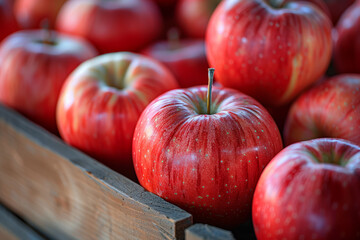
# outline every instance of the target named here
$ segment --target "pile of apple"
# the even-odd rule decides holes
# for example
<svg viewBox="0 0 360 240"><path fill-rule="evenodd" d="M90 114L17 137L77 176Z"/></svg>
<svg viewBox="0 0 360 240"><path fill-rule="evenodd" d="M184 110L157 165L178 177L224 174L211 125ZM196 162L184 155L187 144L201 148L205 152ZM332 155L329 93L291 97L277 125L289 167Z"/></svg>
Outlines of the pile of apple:
<svg viewBox="0 0 360 240"><path fill-rule="evenodd" d="M61 136L66 143L79 149L130 178L137 179L144 188L192 213L196 221L231 229L252 218L257 239L360 239L360 1L326 0L111 0L0 0L0 102L16 110L53 133ZM325 71L331 72L336 76L328 77ZM214 69L216 82L213 87Z"/></svg>

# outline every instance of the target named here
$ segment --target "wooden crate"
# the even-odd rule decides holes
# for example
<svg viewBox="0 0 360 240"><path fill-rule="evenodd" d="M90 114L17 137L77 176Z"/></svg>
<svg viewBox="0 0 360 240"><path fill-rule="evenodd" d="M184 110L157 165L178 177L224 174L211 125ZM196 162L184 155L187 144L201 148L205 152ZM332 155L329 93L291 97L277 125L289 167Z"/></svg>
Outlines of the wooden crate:
<svg viewBox="0 0 360 240"><path fill-rule="evenodd" d="M142 187L77 150L65 144L62 140L36 125L14 111L0 105L0 202L8 208L47 236L57 239L184 239L186 229L186 239L190 240L201 239L234 239L231 232L201 224L193 225L192 216L185 211L146 191ZM244 236L249 236L247 228Z"/></svg>

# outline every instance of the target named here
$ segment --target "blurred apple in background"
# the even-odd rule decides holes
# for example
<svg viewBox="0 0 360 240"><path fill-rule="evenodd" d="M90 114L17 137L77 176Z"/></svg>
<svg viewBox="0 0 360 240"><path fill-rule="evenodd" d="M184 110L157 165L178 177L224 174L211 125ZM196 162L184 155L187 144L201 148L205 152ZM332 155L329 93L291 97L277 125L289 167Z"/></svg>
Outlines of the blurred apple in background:
<svg viewBox="0 0 360 240"><path fill-rule="evenodd" d="M253 194L257 182L262 170L267 164L282 148L282 143L280 135L275 123L267 111L254 99L235 90L231 89L213 87L211 110L207 112L207 86L198 86L192 88L169 91L156 99L145 109L139 120L134 134L133 151L133 160L137 176L141 185L149 191L184 209L192 214L195 221L228 228L234 227L249 219Z"/></svg>
<svg viewBox="0 0 360 240"><path fill-rule="evenodd" d="M360 2L358 2L347 9L341 17L336 27L335 33L334 58L334 63L336 70L340 73L360 73Z"/></svg>
<svg viewBox="0 0 360 240"><path fill-rule="evenodd" d="M336 25L341 16L345 11L345 10L353 4L356 0L322 0L325 2L329 9L331 14L331 18L334 25Z"/></svg>
<svg viewBox="0 0 360 240"><path fill-rule="evenodd" d="M43 30L24 30L15 33L4 40L0 46L0 101L6 105L17 110L35 122L56 134L57 131L55 114L58 97L63 83L70 73L82 62L97 55L96 50L88 43L84 40L56 33Z"/></svg>
<svg viewBox="0 0 360 240"><path fill-rule="evenodd" d="M207 83L207 74L208 64L205 51L205 44L203 40L184 39L180 40L175 36L176 40L171 38L167 41L161 41L154 44L142 51L142 53L153 58L158 60L167 66L172 72L176 78L179 84L183 88ZM177 34L175 31L173 34Z"/></svg>
<svg viewBox="0 0 360 240"><path fill-rule="evenodd" d="M178 87L177 82L169 70L155 60L136 54L122 52L102 55L84 63L75 70L67 80L62 90L57 108L57 121L60 134L66 142L92 156L108 166L130 178L135 179L131 155L134 129L140 115L147 105L158 96L167 91Z"/></svg>
<svg viewBox="0 0 360 240"><path fill-rule="evenodd" d="M19 30L19 28L14 15L12 5L10 0L0 0L0 42L6 37L11 34L18 30Z"/></svg>
<svg viewBox="0 0 360 240"><path fill-rule="evenodd" d="M286 145L300 141L323 137L340 138L348 140L360 145L360 75L338 75L320 83L316 86L301 95L292 105L286 121L284 132L284 137Z"/></svg>
<svg viewBox="0 0 360 240"><path fill-rule="evenodd" d="M212 14L216 7L222 0L179 0L179 1L176 7L176 15L177 21L179 25L184 32L187 37L194 38L205 38L205 34L208 22Z"/></svg>
<svg viewBox="0 0 360 240"><path fill-rule="evenodd" d="M300 92L320 78L325 72L329 64L332 50L332 42L331 33L332 25L330 19L313 3L302 1L279 1L223 0L218 6L211 18L208 26L206 39L207 55L210 66L217 69L217 79L223 86L237 89L255 98L265 105L274 106L285 105L297 96Z"/></svg>
<svg viewBox="0 0 360 240"><path fill-rule="evenodd" d="M57 29L61 32L83 37L87 39L94 44L97 49L102 53L121 51L136 51L143 48L158 37L162 29L162 20L160 12L157 6L152 1L146 0L116 0L108 1L86 0L67 1L59 13L57 21Z"/></svg>
<svg viewBox="0 0 360 240"><path fill-rule="evenodd" d="M360 147L344 140L324 138L296 143L286 148L274 157L261 175L255 191L252 209L253 222L257 239L262 240L297 239L337 240L342 239L353 240L360 239Z"/></svg>
<svg viewBox="0 0 360 240"><path fill-rule="evenodd" d="M47 20L51 28L54 28L57 15L63 5L67 0L16 0L14 6L14 11L19 24L21 28L29 29L30 28L35 29L33 28L38 28L42 27L42 21Z"/></svg>

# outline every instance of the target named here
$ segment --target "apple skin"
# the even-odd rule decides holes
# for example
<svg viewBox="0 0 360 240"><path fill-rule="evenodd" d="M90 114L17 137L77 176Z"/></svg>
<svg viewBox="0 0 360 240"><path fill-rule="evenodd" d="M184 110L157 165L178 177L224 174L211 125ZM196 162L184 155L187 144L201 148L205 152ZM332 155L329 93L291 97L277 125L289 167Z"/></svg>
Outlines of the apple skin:
<svg viewBox="0 0 360 240"><path fill-rule="evenodd" d="M324 1L327 6L329 10L331 15L331 19L334 25L336 25L341 16L346 10L349 7L355 2L357 1L355 0L324 0Z"/></svg>
<svg viewBox="0 0 360 240"><path fill-rule="evenodd" d="M174 42L168 41L161 41L154 44L142 51L142 53L155 59L161 62L169 68L172 72L176 78L181 88L185 88L197 85L202 85L207 83L207 74L208 64L206 56L205 48L205 44L203 40L185 39L187 40L178 40Z"/></svg>
<svg viewBox="0 0 360 240"><path fill-rule="evenodd" d="M57 108L57 121L60 134L67 143L81 150L112 168L131 178L132 177L133 167L131 158L133 133L140 114L151 101L162 93L178 87L177 82L169 70L155 60L136 54L123 52L102 55L86 62L79 66L67 79L61 92Z"/></svg>
<svg viewBox="0 0 360 240"><path fill-rule="evenodd" d="M199 38L204 39L208 22L212 14L216 7L222 0L180 0L176 7L176 18L179 25L186 35L191 38Z"/></svg>
<svg viewBox="0 0 360 240"><path fill-rule="evenodd" d="M299 93L318 79L324 74L330 62L332 49L332 40L331 33L332 25L330 19L317 7L313 4L302 1L297 2L291 1L286 4L286 8L275 9L262 0L224 0L218 6L211 18L208 26L206 40L207 56L210 66L215 68L217 72L216 78L223 86L237 89L253 97L265 105L272 106L285 105L295 98Z"/></svg>
<svg viewBox="0 0 360 240"><path fill-rule="evenodd" d="M213 87L213 93L212 115L206 114L206 102L207 86L198 86L192 88L169 91L156 99L145 109L139 120L135 130L133 144L133 158L135 169L139 182L145 189L190 212L196 221L226 228L231 228L245 221L250 217L253 192L259 177L263 169L267 164L282 148L282 143L278 128L268 112L254 99L233 89L221 89Z"/></svg>
<svg viewBox="0 0 360 240"><path fill-rule="evenodd" d="M136 51L143 48L152 41L156 39L161 32L162 26L161 14L158 8L153 2L146 0L120 0L108 1L86 0L79 0L75 1L69 1L64 5L59 14L57 21L57 27L58 31L83 37L87 39L94 44L101 53L105 53L121 51Z"/></svg>
<svg viewBox="0 0 360 240"><path fill-rule="evenodd" d="M348 140L360 145L360 81L360 75L339 75L322 82L301 95L292 105L285 124L284 133L284 137L286 145L305 140L323 137L339 138Z"/></svg>
<svg viewBox="0 0 360 240"><path fill-rule="evenodd" d="M323 138L301 142L287 147L274 157L265 169L260 178L254 194L252 213L254 228L258 240L283 239L299 239L336 240L341 239L354 240L360 238L360 147L344 140Z"/></svg>
<svg viewBox="0 0 360 240"><path fill-rule="evenodd" d="M0 46L0 102L18 111L53 133L57 133L56 120L56 106L59 94L63 83L70 73L80 64L84 61L97 55L97 51L85 40L52 32L55 44L43 43L44 31L40 30L23 30L13 34L4 40Z"/></svg>
<svg viewBox="0 0 360 240"><path fill-rule="evenodd" d="M13 12L11 1L7 0L0 0L0 42L9 35L19 30L19 27L16 20L14 15Z"/></svg>
<svg viewBox="0 0 360 240"><path fill-rule="evenodd" d="M52 29L55 25L56 18L58 13L63 5L67 0L16 0L14 7L14 12L18 21L20 25L23 29L32 29L41 28L44 20L48 20L48 22Z"/></svg>
<svg viewBox="0 0 360 240"><path fill-rule="evenodd" d="M360 17L359 13L360 9L360 2L356 2L358 3L354 4L346 10L340 19L336 27L336 35L334 47L334 64L337 72L342 73L360 73L360 30L359 32L360 24Z"/></svg>

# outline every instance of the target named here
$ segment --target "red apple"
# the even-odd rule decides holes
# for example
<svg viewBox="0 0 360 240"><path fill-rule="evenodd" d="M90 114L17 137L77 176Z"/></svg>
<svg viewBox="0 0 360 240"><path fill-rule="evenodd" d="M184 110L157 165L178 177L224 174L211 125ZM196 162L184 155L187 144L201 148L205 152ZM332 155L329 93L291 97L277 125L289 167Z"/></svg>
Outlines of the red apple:
<svg viewBox="0 0 360 240"><path fill-rule="evenodd" d="M145 109L139 120L135 130L133 144L133 158L135 169L139 182L144 188L191 213L196 221L208 223L218 226L229 228L235 226L248 219L250 215L253 192L259 177L263 169L267 164L282 148L281 138L275 123L267 111L254 99L235 90L225 88L221 89L214 87L210 114L207 113L207 86L199 86L192 88L169 91L156 99Z"/></svg>
<svg viewBox="0 0 360 240"><path fill-rule="evenodd" d="M14 7L15 14L18 21L21 27L26 29L33 28L40 28L44 20L48 20L50 27L54 27L55 22L57 15L60 10L61 6L68 0L16 0Z"/></svg>
<svg viewBox="0 0 360 240"><path fill-rule="evenodd" d="M190 37L201 38L205 38L206 29L210 18L213 12L217 6L222 0L180 0L176 8L176 17L180 26L185 33ZM321 0L305 0L311 2L318 6L322 10L330 17L330 13L325 3Z"/></svg>
<svg viewBox="0 0 360 240"><path fill-rule="evenodd" d="M142 53L151 57L158 60L167 66L172 72L178 81L180 86L184 88L207 83L207 76L206 72L208 68L208 63L206 57L205 49L205 45L204 41L200 40L195 40L187 39L188 40L164 41L158 42L150 46L146 49L142 51Z"/></svg>
<svg viewBox="0 0 360 240"><path fill-rule="evenodd" d="M289 114L287 118L284 130L284 137L286 146L295 142L317 138L324 137L340 138L348 140L360 145L360 110L360 75L339 75L323 82L304 93L297 99L291 107Z"/></svg>
<svg viewBox="0 0 360 240"><path fill-rule="evenodd" d="M182 29L188 37L199 38L205 38L205 34L208 22L212 14L216 7L220 2L222 0L180 0L176 7L176 15L177 21Z"/></svg>
<svg viewBox="0 0 360 240"><path fill-rule="evenodd" d="M334 25L336 25L341 16L346 9L352 5L355 1L356 0L324 0L324 1L328 7L328 8L330 11L332 21Z"/></svg>
<svg viewBox="0 0 360 240"><path fill-rule="evenodd" d="M350 240L360 239L360 147L344 140L334 139L317 139L294 144L281 151L270 163L260 177L254 196L252 212L254 228L258 240L298 239L335 240L343 239Z"/></svg>
<svg viewBox="0 0 360 240"><path fill-rule="evenodd" d="M217 80L226 87L234 88L252 96L265 105L275 106L287 104L293 99L304 89L321 77L327 69L331 57L332 45L331 31L332 27L330 20L315 4L303 1L297 2L293 1L237 0L224 0L219 5L210 19L206 39L207 55L210 66L217 68Z"/></svg>
<svg viewBox="0 0 360 240"><path fill-rule="evenodd" d="M68 1L61 10L57 22L57 29L62 32L84 37L94 44L100 52L104 53L120 51L135 51L143 48L152 41L160 34L162 26L161 15L159 10L153 2L146 0L117 0L109 1L87 0L78 0L76 1Z"/></svg>
<svg viewBox="0 0 360 240"><path fill-rule="evenodd" d="M323 1L325 0L280 0L284 2L284 4L294 2L306 2L314 4L317 7L321 10L331 19L332 16L331 13L330 9L329 9L327 4Z"/></svg>
<svg viewBox="0 0 360 240"><path fill-rule="evenodd" d="M360 73L360 13L360 2L357 2L357 4L352 5L343 15L340 19L336 27L336 35L334 49L334 62L336 70L341 73Z"/></svg>
<svg viewBox="0 0 360 240"><path fill-rule="evenodd" d="M14 15L13 12L11 1L7 0L0 0L0 42L6 37L11 34L18 30L18 26Z"/></svg>
<svg viewBox="0 0 360 240"><path fill-rule="evenodd" d="M58 97L63 83L70 73L82 62L97 55L95 49L88 43L80 39L52 32L48 32L40 30L24 30L15 33L4 40L0 46L0 101L8 106L17 110L32 120L53 132L57 132L55 113Z"/></svg>
<svg viewBox="0 0 360 240"><path fill-rule="evenodd" d="M178 87L176 80L170 72L159 63L144 56L130 53L121 52L103 55L90 60L84 63L71 74L65 83L60 96L57 108L57 121L60 133L64 140L71 145L87 153L112 168L130 177L133 170L131 158L133 132L138 119L144 109L154 98L167 91Z"/></svg>

